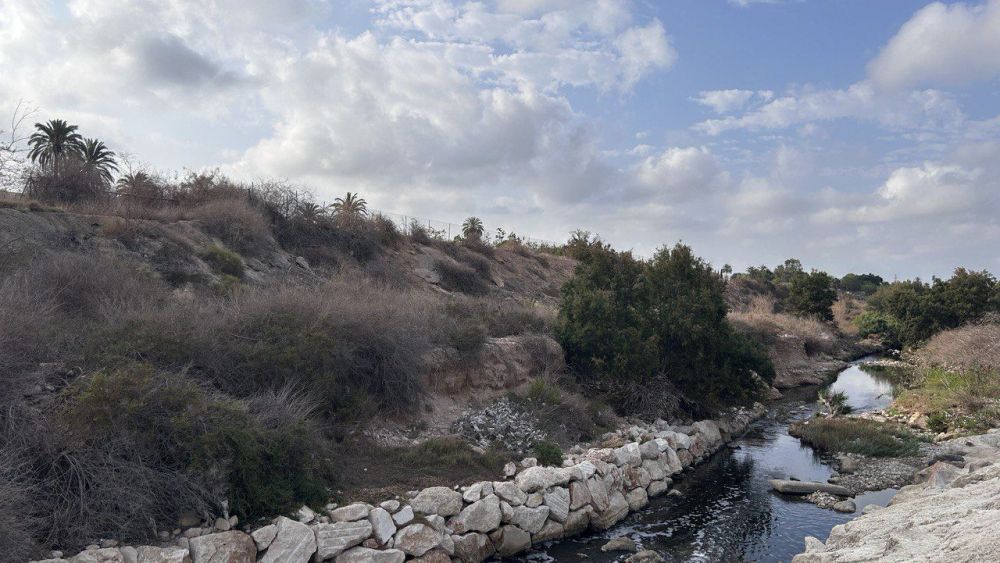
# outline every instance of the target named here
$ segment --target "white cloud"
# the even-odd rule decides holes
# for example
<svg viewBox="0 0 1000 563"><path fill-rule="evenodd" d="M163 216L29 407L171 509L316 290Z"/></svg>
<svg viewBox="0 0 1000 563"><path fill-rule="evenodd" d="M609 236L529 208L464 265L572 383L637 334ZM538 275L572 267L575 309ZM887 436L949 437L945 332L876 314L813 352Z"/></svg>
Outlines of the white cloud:
<svg viewBox="0 0 1000 563"><path fill-rule="evenodd" d="M693 101L710 108L717 114L725 114L744 109L752 99L763 102L771 100L774 94L768 90L759 90L727 89L721 90L701 91L697 97L692 98Z"/></svg>
<svg viewBox="0 0 1000 563"><path fill-rule="evenodd" d="M933 3L921 9L905 24L868 66L868 73L873 83L880 88L899 89L917 86L961 84L978 80L986 80L1000 75L1000 0L988 0L978 4L957 3L953 4Z"/></svg>
<svg viewBox="0 0 1000 563"><path fill-rule="evenodd" d="M707 196L711 193L725 187L729 182L729 175L721 167L718 161L706 147L673 147L664 150L658 154L644 158L635 169L635 177L646 193L657 199L670 203L678 203L700 196Z"/></svg>
<svg viewBox="0 0 1000 563"><path fill-rule="evenodd" d="M937 163L926 163L918 167L905 167L896 169L876 192L878 202L861 207L852 219L860 221L885 221L929 217L940 220L954 213L974 211L980 204L989 202L985 196L997 187L996 182L984 177L981 169L968 169L958 165Z"/></svg>

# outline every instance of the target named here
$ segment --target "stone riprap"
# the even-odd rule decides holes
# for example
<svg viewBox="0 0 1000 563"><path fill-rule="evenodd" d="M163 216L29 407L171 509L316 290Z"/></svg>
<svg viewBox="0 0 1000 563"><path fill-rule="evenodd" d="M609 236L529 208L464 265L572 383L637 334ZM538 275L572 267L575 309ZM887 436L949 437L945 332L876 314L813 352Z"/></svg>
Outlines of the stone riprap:
<svg viewBox="0 0 1000 563"><path fill-rule="evenodd" d="M161 546L171 550L148 560L199 563L222 561L229 563L335 561L339 563L401 563L407 560L474 563L490 558L514 556L537 544L595 530L606 530L623 519L629 512L644 508L652 498L671 491L672 477L714 453L764 411L759 403L753 410L739 409L720 419L700 421L688 426L673 426L661 420L649 425L627 427L606 437L603 443L617 446L591 449L574 448L575 453L564 456L563 467L541 467L528 459L507 472L506 480L476 483L462 488L432 487L414 493L408 501L389 500L375 506L360 502L341 507L331 505L320 515L304 507L291 519L283 516L248 533L235 529L236 519L225 520L225 531L207 523L195 524ZM38 563L80 563L92 561L130 563L145 560L136 553L153 553L146 547L98 548L90 549L70 558L53 558Z"/></svg>

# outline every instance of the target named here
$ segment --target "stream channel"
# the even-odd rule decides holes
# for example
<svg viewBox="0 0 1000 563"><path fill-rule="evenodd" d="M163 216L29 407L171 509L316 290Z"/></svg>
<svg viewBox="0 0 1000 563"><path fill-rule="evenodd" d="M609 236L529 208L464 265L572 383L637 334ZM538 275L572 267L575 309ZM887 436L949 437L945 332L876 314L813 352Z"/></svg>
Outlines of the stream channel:
<svg viewBox="0 0 1000 563"><path fill-rule="evenodd" d="M857 516L820 508L802 499L773 492L768 480L793 478L825 482L834 470L816 452L788 434L789 424L813 416L816 408L816 387L786 391L785 397L770 404L766 414L750 425L747 432L686 474L675 486L683 495L654 498L647 508L632 514L608 531L559 541L526 558L535 561L579 562L584 561L604 562L622 559L630 554L601 552L600 548L608 539L619 536L630 536L643 549L655 550L668 561L749 561L760 562L787 561L804 550L804 538L810 535L825 540L833 527ZM864 358L839 372L830 386L832 390L845 392L855 412L878 410L888 405L892 398L893 387L888 381L862 369ZM888 489L857 496L854 500L859 511L868 504L886 505L896 491Z"/></svg>

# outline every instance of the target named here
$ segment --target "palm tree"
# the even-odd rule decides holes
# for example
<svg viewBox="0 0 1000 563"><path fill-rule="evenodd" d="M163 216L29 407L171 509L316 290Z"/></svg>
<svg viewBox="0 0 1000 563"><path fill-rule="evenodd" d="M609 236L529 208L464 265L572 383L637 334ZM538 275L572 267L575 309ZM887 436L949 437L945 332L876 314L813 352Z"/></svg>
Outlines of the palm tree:
<svg viewBox="0 0 1000 563"><path fill-rule="evenodd" d="M481 239L485 231L483 223L478 217L469 217L463 222L462 227L463 236L467 239Z"/></svg>
<svg viewBox="0 0 1000 563"><path fill-rule="evenodd" d="M86 170L99 174L100 178L110 184L113 178L112 173L118 171L117 163L115 159L115 153L109 150L105 144L101 141L88 138L84 140L80 153L80 157Z"/></svg>
<svg viewBox="0 0 1000 563"><path fill-rule="evenodd" d="M324 209L320 206L313 202L307 202L303 202L297 205L296 210L297 215L304 220L310 222L316 221L319 218L324 214Z"/></svg>
<svg viewBox="0 0 1000 563"><path fill-rule="evenodd" d="M82 137L77 132L78 126L68 124L65 120L55 119L45 124L39 123L35 124L36 131L29 139L28 143L31 147L27 156L34 162L38 162L43 165L50 165L54 175L58 175L60 162L70 156L78 156L82 150Z"/></svg>
<svg viewBox="0 0 1000 563"><path fill-rule="evenodd" d="M331 207L337 215L342 215L351 217L367 215L367 203L364 199L359 197L357 193L348 192L344 198L336 198Z"/></svg>

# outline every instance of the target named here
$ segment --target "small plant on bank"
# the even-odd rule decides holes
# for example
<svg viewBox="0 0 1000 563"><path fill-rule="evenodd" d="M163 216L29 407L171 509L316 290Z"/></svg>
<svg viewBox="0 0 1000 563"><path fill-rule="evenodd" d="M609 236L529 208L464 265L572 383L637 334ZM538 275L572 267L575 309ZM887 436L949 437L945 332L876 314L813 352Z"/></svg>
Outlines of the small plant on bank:
<svg viewBox="0 0 1000 563"><path fill-rule="evenodd" d="M848 397L844 392L838 391L832 391L827 389L818 391L818 401L826 413L828 417L833 417L852 413L853 409L848 403Z"/></svg>
<svg viewBox="0 0 1000 563"><path fill-rule="evenodd" d="M543 404L558 405L561 401L561 394L556 384L552 381L543 377L534 380L529 386L526 395L529 400L535 401Z"/></svg>
<svg viewBox="0 0 1000 563"><path fill-rule="evenodd" d="M217 245L211 245L203 253L201 257L219 272L225 275L241 278L244 273L244 264L242 259L239 254Z"/></svg>
<svg viewBox="0 0 1000 563"><path fill-rule="evenodd" d="M918 453L919 438L907 429L894 424L854 418L818 418L791 425L789 431L791 435L797 437L803 442L819 450L831 453L852 453L875 457L901 457L912 456Z"/></svg>
<svg viewBox="0 0 1000 563"><path fill-rule="evenodd" d="M562 467L563 455L562 450L559 445L547 440L538 441L534 446L534 453L540 465L547 466Z"/></svg>

